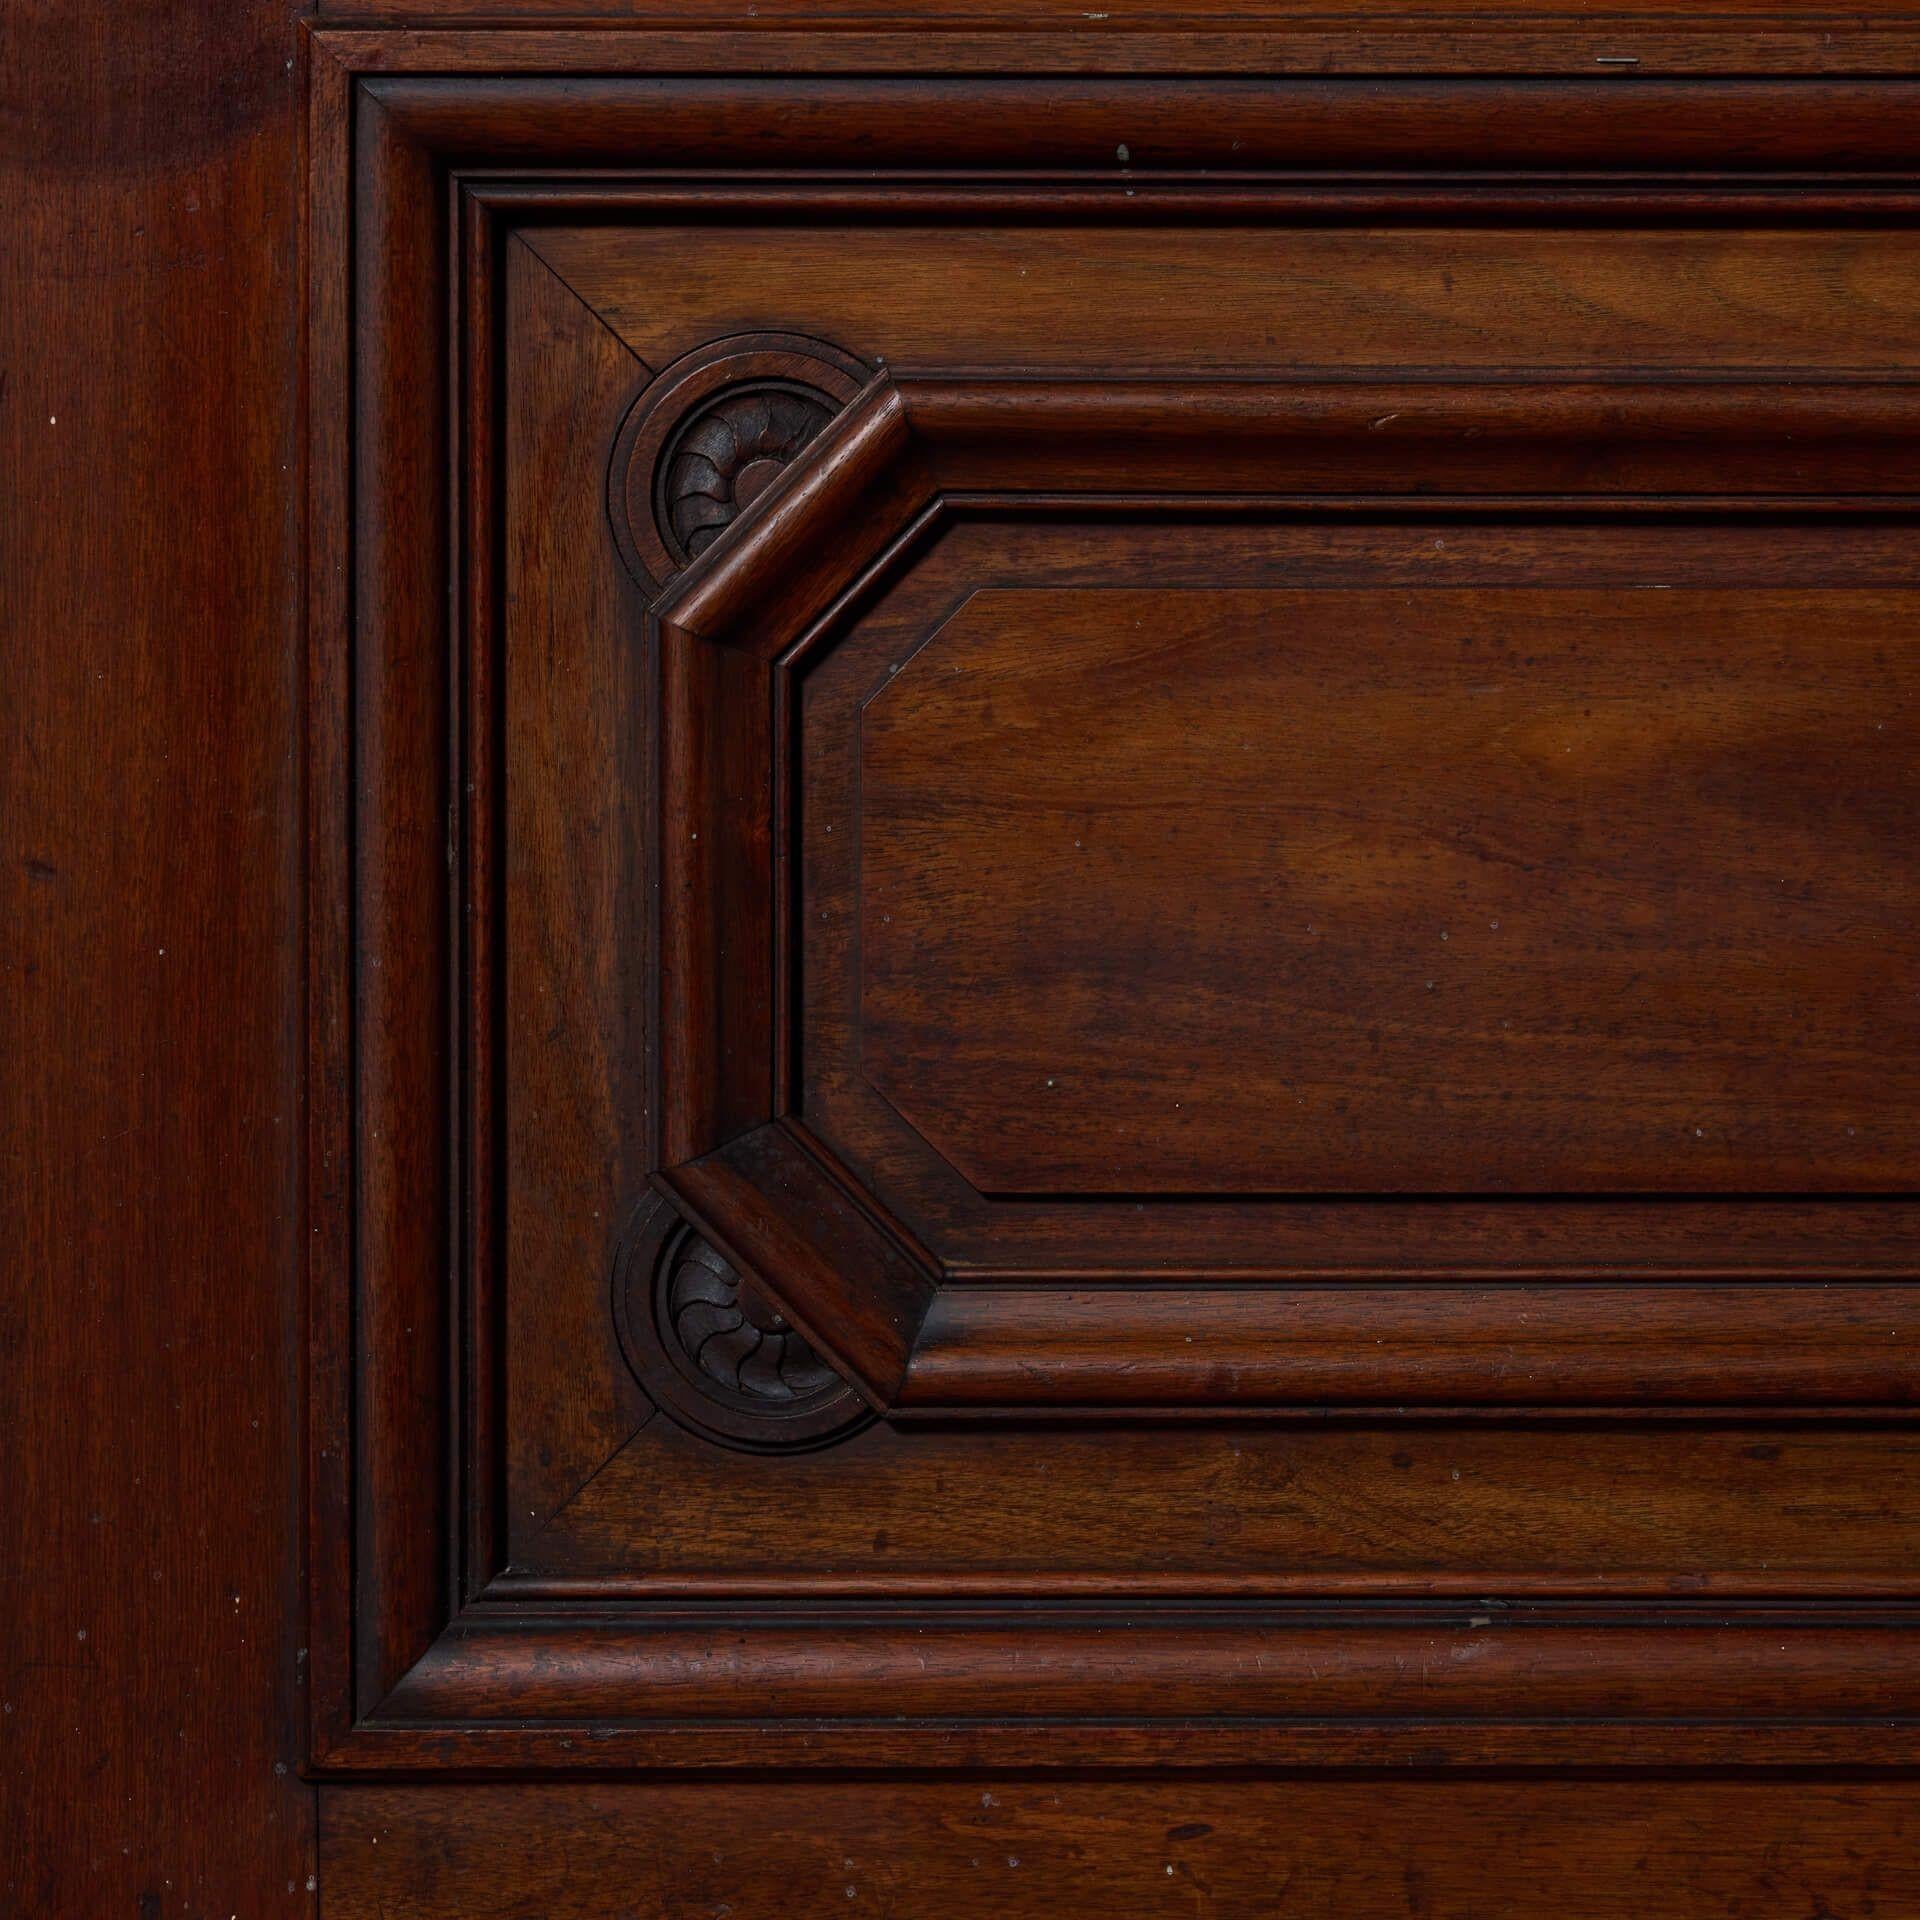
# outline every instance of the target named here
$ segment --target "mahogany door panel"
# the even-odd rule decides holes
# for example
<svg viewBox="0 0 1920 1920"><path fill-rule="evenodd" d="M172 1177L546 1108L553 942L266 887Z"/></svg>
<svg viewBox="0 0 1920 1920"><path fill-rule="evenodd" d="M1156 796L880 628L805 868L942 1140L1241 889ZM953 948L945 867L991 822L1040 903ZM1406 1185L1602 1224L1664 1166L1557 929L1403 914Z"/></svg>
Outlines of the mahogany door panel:
<svg viewBox="0 0 1920 1920"><path fill-rule="evenodd" d="M1146 1196L1281 1193L1899 1193L1915 1165L1914 913L1903 854L1920 762L1908 593L1671 587L1219 588L1111 581L1134 566L1095 548L1083 588L981 587L867 689L847 742L824 716L816 756L855 755L857 794L838 824L859 862L847 885L803 890L808 930L854 916L853 1059L846 1062L981 1195Z"/></svg>
<svg viewBox="0 0 1920 1920"><path fill-rule="evenodd" d="M1831 6L1326 6L857 0L343 0L162 12L30 0L0 62L8 514L0 589L0 1029L10 1573L0 1592L0 1912L95 1916L1147 1915L1889 1920L1918 1913L1920 787L1920 17Z"/></svg>
<svg viewBox="0 0 1920 1920"><path fill-rule="evenodd" d="M838 71L634 72L599 39L322 35L315 110L314 1764L324 1776L680 1768L1899 1767L1911 1760L1916 1167L1915 610L1920 408L1905 83L1322 82L1084 74L888 73L862 41Z"/></svg>

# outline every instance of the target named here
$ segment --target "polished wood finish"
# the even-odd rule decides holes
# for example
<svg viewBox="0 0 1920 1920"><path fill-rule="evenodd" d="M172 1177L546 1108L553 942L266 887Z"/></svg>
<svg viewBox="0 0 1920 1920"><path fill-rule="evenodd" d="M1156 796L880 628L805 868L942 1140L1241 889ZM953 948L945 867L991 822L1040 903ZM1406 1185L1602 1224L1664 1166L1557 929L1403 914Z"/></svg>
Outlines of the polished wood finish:
<svg viewBox="0 0 1920 1920"><path fill-rule="evenodd" d="M41 9L11 63L6 398L19 499L5 542L10 933L0 1026L15 1343L0 1907L53 1914L979 1912L1886 1914L1912 1906L1916 1565L1913 797L1920 17L1654 1L1619 14L1403 0L1388 13L958 0L902 15L853 6L323 0L308 28L255 6L208 23Z"/></svg>
<svg viewBox="0 0 1920 1920"><path fill-rule="evenodd" d="M1680 1284L1633 1288L1595 1280L1577 1285L1476 1284L1158 1287L971 1286L943 1292L924 1322L899 1403L902 1410L1079 1407L1160 1409L1391 1407L1666 1408L1905 1405L1912 1397L1914 1327L1895 1288L1822 1284L1818 1309L1809 1311L1795 1285Z"/></svg>
<svg viewBox="0 0 1920 1920"><path fill-rule="evenodd" d="M1798 1909L1842 1915L1895 1911L1916 1901L1915 1795L1910 1783L1809 1785L1790 1795L1748 1782L1301 1781L1139 1783L994 1780L793 1785L520 1787L489 1795L479 1823L471 1795L454 1788L325 1793L323 1843L331 1899L346 1920L380 1920L397 1908L449 1915L501 1911L501 1889L550 1920L592 1920L621 1911L664 1915L772 1911L939 1920L956 1913L1108 1912L1122 1916L1342 1915L1344 1920L1401 1920L1485 1912L1542 1920L1573 1911L1596 1920L1752 1920Z"/></svg>
<svg viewBox="0 0 1920 1920"><path fill-rule="evenodd" d="M950 1316L927 1368L859 1358L832 1282L798 1253L744 1256L814 1341L881 1406L958 1408L1045 1407L1061 1382L1043 1288L1053 1265L1096 1267L1069 1203L1124 1198L1134 1276L1249 1283L1277 1266L1295 1196L1372 1195L1314 1223L1323 1268L1376 1279L1325 1227L1360 1230L1386 1197L1533 1196L1548 1210L1478 1209L1513 1249L1472 1276L1543 1282L1542 1222L1591 1270L1620 1252L1614 1220L1569 1196L1722 1198L1719 1219L1765 1239L1780 1195L1845 1239L1803 1268L1776 1242L1768 1279L1831 1275L1857 1233L1899 1272L1905 1211L1841 1198L1905 1194L1908 1030L1902 597L1866 598L1848 566L1861 488L1903 499L1904 382L1648 382L1067 381L879 375L659 603L670 673L660 728L702 771L663 787L664 921L739 956L692 1002L676 961L662 1006L666 1158L775 1117L923 1250L926 1273L1025 1283L1032 1343L962 1387ZM1367 1404L1894 1403L1910 1397L1904 1293L1551 1292L1351 1295L1337 1308L1355 1362L1348 1387L1301 1363L1312 1295L1150 1295L1122 1286L1079 1300L1072 1404L1202 1409L1361 1397ZM1372 569L1331 570L1314 511L1366 520L1356 486L1417 521ZM1064 1226L1051 1261L984 1274L952 1230L969 1218L1018 1235L1046 1202ZM1777 732L1818 725L1843 656L1808 660L1802 633L1833 625L1865 672L1822 746ZM1796 591L1725 585L1755 553L1702 510L1778 518L1765 537ZM1434 587L1428 577L1468 516L1495 584ZM784 861L773 716L785 711L805 844ZM1647 529L1628 573L1595 576L1593 538L1623 508ZM1836 1072L1896 1129L1876 1162L1853 1151L1876 1122L1831 1106ZM1894 773L1835 824L1862 742ZM1851 1377L1818 1351L1871 1327L1875 1371ZM792 997L797 1066L729 1006L777 1027ZM1331 576L1310 590L1272 587L1308 556ZM1535 530L1546 510L1573 526L1555 555ZM793 948L779 937L781 872L791 872ZM1656 1325L1686 1359L1676 1375L1653 1359ZM1222 1352L1223 1317L1268 1358ZM1263 533L1276 514L1299 524L1293 548ZM1809 979L1834 982L1825 1015L1804 999ZM1602 1359L1608 1327L1623 1338L1624 1372ZM1815 944L1796 961L1783 913ZM1848 894L1836 829L1859 860ZM1083 1369L1099 1328L1112 1363ZM766 1065L743 1080L742 1035ZM730 1244L710 1194L703 1228ZM1778 1084L1814 1106L1769 1107Z"/></svg>
<svg viewBox="0 0 1920 1920"><path fill-rule="evenodd" d="M299 1489L302 1440L301 633L301 41L288 7L101 10L48 1L9 8L0 39L0 445L0 1079L0 1413L7 1435L0 1625L0 1911L58 1917L247 1913L268 1920L315 1911L313 1791L302 1780L306 1672Z"/></svg>
<svg viewBox="0 0 1920 1920"><path fill-rule="evenodd" d="M435 483L433 416L361 406L325 443L413 506L320 514L316 568L349 539L368 581L399 580L425 514L454 526L455 620L431 581L360 613L319 708L344 733L389 672L428 707L466 688L444 778L462 797L455 857L335 787L331 803L408 871L417 999L331 1000L394 1081L357 1077L358 1128L459 1143L416 1168L404 1242L360 1241L356 1311L320 1223L317 1340L357 1343L353 1453L317 1456L321 1613L371 1620L350 1682L337 1633L316 1695L315 1762L334 1772L634 1765L1897 1764L1906 1760L1904 1506L1859 1498L1857 1474L1901 1445L1912 1386L1906 601L1915 492L1899 87L1839 89L1506 87L1494 181L1446 143L1494 95L1476 83L1074 82L1014 174L867 181L698 178L684 163L977 167L1017 88L802 75L748 84L333 74L318 93L321 344L402 390L424 378L413 315L451 300L452 464ZM566 1165L593 1168L580 1264L518 1257ZM426 1528L383 1488L430 1435L460 1435L449 1513ZM1284 1490L1300 1475L1404 1516L1360 1541ZM1270 998L1266 873L1300 888L1289 997ZM388 1320L462 1328L446 1391L393 1392L426 1361ZM1797 1539L1730 1490L1785 1472L1823 1517ZM598 1127L532 1160L545 1104L572 1082L594 1089ZM525 930L541 957L500 971L495 896L502 849ZM502 665L530 617L548 667L499 707ZM562 825L582 789L620 810L608 852ZM448 171L451 253L408 241ZM1595 1449L1642 1491L1629 1511L1593 1492ZM1447 1460L1442 1503L1383 1492ZM685 375L739 354L738 400ZM1244 157L1230 184L1194 180L1223 142ZM320 1027L316 1072L333 1073L348 1029ZM1434 171L1398 174L1418 126Z"/></svg>
<svg viewBox="0 0 1920 1920"><path fill-rule="evenodd" d="M1910 1599L1919 1522L1912 1433L1807 1423L1691 1422L1651 1437L1624 1421L1487 1424L1432 1418L1421 1421L1215 1422L1172 1433L1152 1423L1057 1422L1047 1430L1044 1472L1035 1472L1026 1435L986 1423L876 1424L835 1448L788 1457L768 1473L658 1421L646 1445L626 1448L555 1518L540 1557L497 1577L488 1591L530 1602L924 1598L1012 1601L1116 1595L1136 1603L1167 1595L1248 1600L1349 1596L1708 1598L1712 1600ZM1110 1489L1135 1482L1158 1489L1150 1530ZM858 1504L844 1497L847 1475L858 1474Z"/></svg>
<svg viewBox="0 0 1920 1920"><path fill-rule="evenodd" d="M981 589L867 700L860 726L860 1024L865 1071L879 1092L981 1193L1902 1191L1920 1152L1913 939L1920 931L1903 858L1920 760L1908 594L1558 588Z"/></svg>

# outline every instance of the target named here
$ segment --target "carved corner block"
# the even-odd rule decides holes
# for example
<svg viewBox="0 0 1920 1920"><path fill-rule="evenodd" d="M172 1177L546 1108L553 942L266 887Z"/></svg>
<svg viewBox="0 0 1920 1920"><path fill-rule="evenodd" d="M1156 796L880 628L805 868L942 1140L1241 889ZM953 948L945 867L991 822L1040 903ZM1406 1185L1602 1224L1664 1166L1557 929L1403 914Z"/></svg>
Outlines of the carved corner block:
<svg viewBox="0 0 1920 1920"><path fill-rule="evenodd" d="M658 1196L643 1204L628 1230L615 1278L615 1306L628 1359L655 1401L692 1430L736 1447L776 1449L815 1445L848 1435L871 1417L871 1411L757 1283L751 1280Z"/></svg>
<svg viewBox="0 0 1920 1920"><path fill-rule="evenodd" d="M720 338L685 355L653 380L635 401L619 431L609 472L609 514L623 551L643 586L658 591L719 537L857 392L871 370L833 345L795 334L755 333Z"/></svg>

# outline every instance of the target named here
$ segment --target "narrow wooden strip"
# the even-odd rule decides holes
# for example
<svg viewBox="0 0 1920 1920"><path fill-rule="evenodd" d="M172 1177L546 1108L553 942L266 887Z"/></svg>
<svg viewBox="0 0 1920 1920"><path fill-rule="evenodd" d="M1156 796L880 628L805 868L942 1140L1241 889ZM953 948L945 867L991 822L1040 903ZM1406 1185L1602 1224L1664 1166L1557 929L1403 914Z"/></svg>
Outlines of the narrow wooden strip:
<svg viewBox="0 0 1920 1920"><path fill-rule="evenodd" d="M1400 78L1174 79L924 74L903 78L662 75L498 78L377 77L362 84L423 146L448 153L482 147L496 163L689 167L706 163L879 167L1007 166L1012 126L1024 167L1283 167L1580 168L1897 169L1920 160L1919 82L1902 79L1721 80L1705 87L1679 79Z"/></svg>
<svg viewBox="0 0 1920 1920"><path fill-rule="evenodd" d="M773 698L768 668L748 655L718 648L668 622L659 636L662 690L660 832L661 1151L668 1160L692 1159L771 1117L773 1085Z"/></svg>
<svg viewBox="0 0 1920 1920"><path fill-rule="evenodd" d="M534 1620L489 1627L470 1620L448 1631L379 1709L385 1722L762 1720L877 1715L906 1718L1083 1716L1223 1720L1488 1720L1557 1717L1604 1721L1911 1719L1920 1713L1920 1664L1912 1632L1878 1627L1771 1628L1422 1626L1294 1627L1280 1625L1064 1626L1037 1622L987 1626L768 1623L718 1636L709 1628Z"/></svg>
<svg viewBox="0 0 1920 1920"><path fill-rule="evenodd" d="M931 1572L904 1570L867 1574L837 1571L502 1574L491 1581L483 1597L488 1604L620 1606L679 1602L736 1604L757 1599L805 1606L830 1601L1033 1601L1059 1603L1310 1601L1457 1601L1500 1605L1544 1600L1615 1605L1631 1602L1828 1606L1920 1601L1920 1570L1737 1569L1729 1571L1403 1570L1287 1569L1253 1572L947 1568Z"/></svg>
<svg viewBox="0 0 1920 1920"><path fill-rule="evenodd" d="M351 419L346 404L352 354L351 79L326 49L312 55L309 113L308 280L307 602L305 828L307 839L305 926L306 958L305 1356L308 1406L306 1485L309 1521L308 1598L312 1651L308 1731L314 1753L328 1751L351 1727L352 1495L351 1457L354 1215L351 597Z"/></svg>
<svg viewBox="0 0 1920 1920"><path fill-rule="evenodd" d="M668 173L575 180L485 180L469 189L491 206L596 220L636 209L664 219L783 214L802 204L812 216L966 219L1053 223L1231 225L1274 219L1309 224L1448 222L1470 225L1831 227L1906 222L1920 209L1920 188L1903 176L1794 175L1762 179L1708 172L1669 176L1587 175L1574 179L1422 173L1347 178L1220 172L1205 177L1133 169L1106 179L1081 171L1002 178L981 174L872 180L853 174L816 174L799 183L768 176L733 179Z"/></svg>
<svg viewBox="0 0 1920 1920"><path fill-rule="evenodd" d="M1572 495L1725 493L1729 474L1739 474L1754 494L1896 494L1920 489L1920 383L1895 379L1755 380L1704 376L1649 380L1504 379L1138 380L902 378L901 396L942 488L960 490L1252 493L1366 492L1377 498L1439 492Z"/></svg>
<svg viewBox="0 0 1920 1920"><path fill-rule="evenodd" d="M355 1262L357 1682L362 1702L374 1700L430 1640L448 1614L448 1271L456 1142L449 1067L453 1028L448 745L453 696L448 657L446 443L447 222L430 161L362 94L355 117L352 649L355 892L353 933L357 1203Z"/></svg>
<svg viewBox="0 0 1920 1920"><path fill-rule="evenodd" d="M527 25L528 15L573 11L576 0L467 0L465 14L518 16L518 24L456 28L424 24L400 32L351 22L394 18L388 0L329 0L315 38L356 71L392 73L859 72L1364 74L1481 73L1627 78L1672 75L1909 74L1920 64L1920 24L1911 13L1864 18L1858 10L1651 14L1645 9L1567 18L1530 7L1500 18L1481 13L1392 17L1373 12L1319 11L1303 14L1072 9L1065 17L1042 8L950 7L903 32L887 10L850 8L826 15L804 0L730 19L653 7L627 21L576 27Z"/></svg>
<svg viewBox="0 0 1920 1920"><path fill-rule="evenodd" d="M1016 1755L1021 1771L1046 1776L1066 1770L1156 1769L1177 1775L1242 1768L1545 1769L1911 1769L1920 1758L1920 1728L1908 1718L1642 1720L1372 1719L1266 1718L1073 1720L1010 1716L913 1721L880 1712L869 1718L605 1723L520 1721L368 1723L347 1737L318 1771L339 1775L598 1773L613 1769L852 1770L868 1773L880 1768L1005 1769Z"/></svg>
<svg viewBox="0 0 1920 1920"><path fill-rule="evenodd" d="M929 1313L898 1401L901 1410L1092 1407L1140 1410L1307 1407L1803 1405L1902 1406L1915 1402L1920 1329L1920 1291L1896 1285L1580 1285L1313 1286L1067 1289L1028 1287L944 1289Z"/></svg>

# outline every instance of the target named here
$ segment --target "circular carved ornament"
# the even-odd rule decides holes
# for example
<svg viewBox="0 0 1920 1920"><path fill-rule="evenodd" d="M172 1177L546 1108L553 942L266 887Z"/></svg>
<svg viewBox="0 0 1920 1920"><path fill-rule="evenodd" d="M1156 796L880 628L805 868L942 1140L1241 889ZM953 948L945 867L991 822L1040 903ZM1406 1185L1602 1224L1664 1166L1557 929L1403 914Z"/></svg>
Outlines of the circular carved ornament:
<svg viewBox="0 0 1920 1920"><path fill-rule="evenodd" d="M762 1451L799 1449L842 1437L871 1420L871 1411L763 1291L660 1199L644 1202L628 1231L615 1272L614 1307L625 1356L651 1397L681 1424L728 1445Z"/></svg>
<svg viewBox="0 0 1920 1920"><path fill-rule="evenodd" d="M712 342L677 361L647 386L632 405L617 438L609 476L609 512L624 556L642 585L653 591L699 556L767 488L789 462L858 392L871 371L863 362L827 343L799 335L761 332Z"/></svg>

